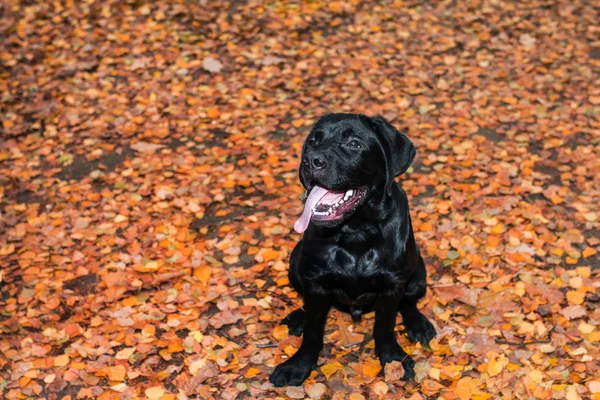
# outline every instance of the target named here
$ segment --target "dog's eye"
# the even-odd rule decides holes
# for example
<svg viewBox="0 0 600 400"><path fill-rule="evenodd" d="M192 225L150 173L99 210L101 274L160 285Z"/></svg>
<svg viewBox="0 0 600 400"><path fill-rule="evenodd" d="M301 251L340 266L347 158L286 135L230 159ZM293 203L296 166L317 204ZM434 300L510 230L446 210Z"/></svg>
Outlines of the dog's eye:
<svg viewBox="0 0 600 400"><path fill-rule="evenodd" d="M361 144L356 140L352 140L347 143L347 146L354 148L361 148Z"/></svg>
<svg viewBox="0 0 600 400"><path fill-rule="evenodd" d="M308 140L308 144L311 145L315 145L316 143L316 142L315 138L309 138Z"/></svg>

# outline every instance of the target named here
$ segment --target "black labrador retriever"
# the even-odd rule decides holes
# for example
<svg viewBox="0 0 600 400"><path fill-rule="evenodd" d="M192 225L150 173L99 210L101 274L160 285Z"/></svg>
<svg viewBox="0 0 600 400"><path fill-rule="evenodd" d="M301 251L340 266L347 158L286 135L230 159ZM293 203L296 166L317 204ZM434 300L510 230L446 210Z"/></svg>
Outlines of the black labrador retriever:
<svg viewBox="0 0 600 400"><path fill-rule="evenodd" d="M291 358L277 367L269 378L275 386L300 385L316 365L323 343L324 328L329 309L333 306L350 313L354 321L359 321L364 312L375 310L374 336L376 353L382 365L394 361L401 361L405 370L404 381L414 378L414 362L398 344L394 330L397 312L401 314L410 339L427 345L436 333L432 323L417 309L417 303L426 293L426 269L414 237L406 193L393 180L407 170L416 154L412 142L383 118L352 114L328 114L321 118L312 129L303 146L300 170L300 179L308 194L303 213L294 226L295 230L305 235L292 252L289 273L289 282L304 299L304 309L295 310L283 320L292 335L304 334L301 346Z"/></svg>

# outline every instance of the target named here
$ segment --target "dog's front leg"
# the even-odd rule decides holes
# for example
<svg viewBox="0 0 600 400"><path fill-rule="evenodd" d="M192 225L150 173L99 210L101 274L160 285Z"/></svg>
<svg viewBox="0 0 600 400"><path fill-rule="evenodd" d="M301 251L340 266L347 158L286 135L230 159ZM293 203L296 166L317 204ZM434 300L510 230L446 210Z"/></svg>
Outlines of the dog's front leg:
<svg viewBox="0 0 600 400"><path fill-rule="evenodd" d="M309 375L311 371L316 365L319 354L323 346L323 335L328 312L331 306L331 298L306 291L304 294L304 300L305 318L302 344L298 350L289 360L278 366L270 377L271 383L278 387L289 385L294 386L300 385Z"/></svg>
<svg viewBox="0 0 600 400"><path fill-rule="evenodd" d="M406 381L410 380L414 378L414 360L399 346L395 333L395 327L397 311L398 306L401 295L391 296L382 296L377 297L375 305L375 323L374 330L375 350L380 360L382 367L387 363L394 361L401 361L404 368L405 373L402 379Z"/></svg>

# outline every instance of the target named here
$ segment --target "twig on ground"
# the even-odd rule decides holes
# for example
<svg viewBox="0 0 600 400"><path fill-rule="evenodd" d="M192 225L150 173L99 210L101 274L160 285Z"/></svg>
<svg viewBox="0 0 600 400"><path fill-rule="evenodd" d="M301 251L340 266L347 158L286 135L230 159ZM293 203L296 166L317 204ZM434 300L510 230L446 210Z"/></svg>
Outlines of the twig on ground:
<svg viewBox="0 0 600 400"><path fill-rule="evenodd" d="M230 341L243 348L247 347L247 344L232 337L232 336L225 332L221 332L220 330L216 330L215 328L214 332L219 335Z"/></svg>
<svg viewBox="0 0 600 400"><path fill-rule="evenodd" d="M501 339L495 339L495 343L498 344L503 344L512 345L523 346L532 344L549 343L552 341L550 339L536 340L525 342L514 342Z"/></svg>
<svg viewBox="0 0 600 400"><path fill-rule="evenodd" d="M278 347L278 345L273 343L268 343L266 344L255 344L255 347L260 349L267 348L274 348Z"/></svg>

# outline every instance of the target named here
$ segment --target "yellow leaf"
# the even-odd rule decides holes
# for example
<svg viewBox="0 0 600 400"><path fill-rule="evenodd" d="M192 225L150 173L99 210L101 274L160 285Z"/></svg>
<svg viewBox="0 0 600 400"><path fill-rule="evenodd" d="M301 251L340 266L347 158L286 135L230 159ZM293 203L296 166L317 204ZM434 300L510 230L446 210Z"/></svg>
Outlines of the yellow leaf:
<svg viewBox="0 0 600 400"><path fill-rule="evenodd" d="M588 339L588 341L592 343L599 342L600 342L600 331L596 331L589 334Z"/></svg>
<svg viewBox="0 0 600 400"><path fill-rule="evenodd" d="M165 393L165 389L159 386L155 386L147 389L145 391L146 396L151 400L160 400Z"/></svg>
<svg viewBox="0 0 600 400"><path fill-rule="evenodd" d="M194 338L195 341L199 343L203 341L204 335L199 331L191 331L189 334L190 336Z"/></svg>
<svg viewBox="0 0 600 400"><path fill-rule="evenodd" d="M594 212L590 212L588 213L584 213L583 215L586 220L590 222L592 222L596 221L598 217L596 213Z"/></svg>
<svg viewBox="0 0 600 400"><path fill-rule="evenodd" d="M568 301L572 304L579 305L583 303L585 297L585 293L580 292L576 291L568 291L566 295Z"/></svg>
<svg viewBox="0 0 600 400"><path fill-rule="evenodd" d="M490 359L487 365L487 370L488 374L492 377L498 375L502 371L503 367L497 359L491 358L493 359Z"/></svg>
<svg viewBox="0 0 600 400"><path fill-rule="evenodd" d="M135 347L128 347L130 348L125 348L121 350L116 354L115 359L120 360L127 360L132 356L136 349Z"/></svg>
<svg viewBox="0 0 600 400"><path fill-rule="evenodd" d="M441 370L438 368L434 368L432 367L429 371L428 375L432 378L439 381L440 380L440 376Z"/></svg>
<svg viewBox="0 0 600 400"><path fill-rule="evenodd" d="M138 265L134 266L134 269L139 272L153 272L157 270L159 266L157 261L150 261L140 265Z"/></svg>
<svg viewBox="0 0 600 400"><path fill-rule="evenodd" d="M293 356L297 351L297 348L289 345L284 348L284 353L289 357Z"/></svg>
<svg viewBox="0 0 600 400"><path fill-rule="evenodd" d="M54 366L58 367L62 367L67 365L69 363L70 359L68 355L64 354L54 358Z"/></svg>
<svg viewBox="0 0 600 400"><path fill-rule="evenodd" d="M362 395L358 393L353 393L349 395L349 400L365 400L365 397Z"/></svg>
<svg viewBox="0 0 600 400"><path fill-rule="evenodd" d="M590 267L577 267L576 269L576 273L583 278L589 278L591 275L591 271Z"/></svg>
<svg viewBox="0 0 600 400"><path fill-rule="evenodd" d="M366 362L363 367L363 374L373 377L377 376L381 370L382 369L379 361L371 358L370 358L366 360Z"/></svg>
<svg viewBox="0 0 600 400"><path fill-rule="evenodd" d="M496 225L491 229L492 233L497 234L503 233L504 231L504 225L501 223L499 223Z"/></svg>
<svg viewBox="0 0 600 400"><path fill-rule="evenodd" d="M458 381L456 386L453 391L461 400L471 400L475 394L479 393L479 388L478 390L479 382L471 377L463 377Z"/></svg>
<svg viewBox="0 0 600 400"><path fill-rule="evenodd" d="M199 358L194 360L190 361L189 368L190 373L193 377L194 376L198 373L198 371L204 368L207 364L207 360L204 358Z"/></svg>
<svg viewBox="0 0 600 400"><path fill-rule="evenodd" d="M340 363L336 361L323 365L320 369L327 379L340 369L342 368L342 367L341 363Z"/></svg>
<svg viewBox="0 0 600 400"><path fill-rule="evenodd" d="M530 371L529 376L533 381L537 383L541 383L543 379L543 373L539 370L535 369L537 370Z"/></svg>
<svg viewBox="0 0 600 400"><path fill-rule="evenodd" d="M596 327L585 322L581 322L578 328L580 332L585 333L583 334L588 334L593 332L595 328Z"/></svg>

